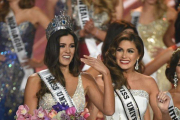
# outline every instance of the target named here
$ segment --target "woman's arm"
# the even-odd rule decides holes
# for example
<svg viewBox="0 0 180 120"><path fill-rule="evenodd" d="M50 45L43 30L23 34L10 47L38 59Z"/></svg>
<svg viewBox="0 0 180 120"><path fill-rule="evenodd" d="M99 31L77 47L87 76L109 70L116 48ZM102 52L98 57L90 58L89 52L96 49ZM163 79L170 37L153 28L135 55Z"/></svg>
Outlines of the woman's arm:
<svg viewBox="0 0 180 120"><path fill-rule="evenodd" d="M54 17L55 12L54 9L55 11L55 6L58 0L46 0L46 4L45 2L47 15L50 19L53 19Z"/></svg>
<svg viewBox="0 0 180 120"><path fill-rule="evenodd" d="M41 25L45 30L50 22L50 20L44 13L41 9L37 7L33 7L30 14L32 17L31 18L34 23L38 25Z"/></svg>
<svg viewBox="0 0 180 120"><path fill-rule="evenodd" d="M151 120L150 117L151 119L150 112L150 106L148 104L148 106L145 113L144 118L144 120Z"/></svg>
<svg viewBox="0 0 180 120"><path fill-rule="evenodd" d="M152 60L152 61L145 65L145 69L144 74L146 75L150 75L156 71L163 65L169 61L172 55L173 51L174 51L172 47L170 47L168 48L163 51Z"/></svg>
<svg viewBox="0 0 180 120"><path fill-rule="evenodd" d="M175 21L177 17L177 12L172 8L168 8L167 15L167 19L170 24L169 27L168 27L166 32L163 37L163 41L166 46L169 47L175 44L172 40L173 37L175 33L175 26L174 28Z"/></svg>
<svg viewBox="0 0 180 120"><path fill-rule="evenodd" d="M38 103L38 99L36 95L39 90L40 90L41 86L40 80L41 81L38 75L36 73L32 75L28 78L25 90L24 97L24 104L26 104L29 108L29 113L32 114L33 114L33 112L36 108L37 110Z"/></svg>
<svg viewBox="0 0 180 120"><path fill-rule="evenodd" d="M81 61L88 65L89 65L99 71L102 75L104 82L104 96L103 94L99 88L97 84L92 77L88 77L88 84L87 89L88 87L87 94L89 98L96 107L106 115L112 115L114 113L115 109L115 106L114 93L111 78L110 73L106 66L102 63L100 56L98 56L98 59L84 55L85 58L81 58Z"/></svg>
<svg viewBox="0 0 180 120"><path fill-rule="evenodd" d="M149 94L150 104L154 114L153 116L153 120L170 120L169 118L169 116L170 118L169 113L165 112L165 108L167 110L168 110L168 108L162 107L160 106L165 106L169 103L167 102L161 103L160 101L162 100L160 96L158 87L154 79L150 77L148 77L150 78L145 81L147 81L147 85L151 85L149 88ZM162 108L161 111L160 111L159 107L160 108ZM164 108L164 111L162 111L163 110Z"/></svg>
<svg viewBox="0 0 180 120"><path fill-rule="evenodd" d="M83 31L85 36L85 34L86 33L87 34L88 33L101 40L102 41L104 41L106 34L106 32L101 30L98 28L94 26L94 23L92 19L88 20L90 21L87 21L85 25L83 30L81 30L82 33ZM86 37L84 36L82 36L80 37Z"/></svg>
<svg viewBox="0 0 180 120"><path fill-rule="evenodd" d="M115 8L116 20L121 20L123 17L123 10L124 12L123 4L123 0L117 0L118 3Z"/></svg>

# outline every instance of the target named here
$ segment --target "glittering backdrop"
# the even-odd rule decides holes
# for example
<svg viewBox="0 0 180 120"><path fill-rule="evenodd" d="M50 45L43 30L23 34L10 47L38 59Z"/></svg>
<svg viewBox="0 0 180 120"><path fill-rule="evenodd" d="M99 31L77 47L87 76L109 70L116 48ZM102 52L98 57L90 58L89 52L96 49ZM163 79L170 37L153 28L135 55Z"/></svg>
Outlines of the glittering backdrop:
<svg viewBox="0 0 180 120"><path fill-rule="evenodd" d="M43 59L44 55L45 48L47 43L45 35L45 30L41 27L40 26L37 30L37 31L34 43L33 50L33 58L34 58L38 60L39 60ZM127 15L127 12L128 14L130 10L138 7L141 5L140 0L124 0L124 16ZM42 11L46 12L45 11L45 1L47 0L36 0L36 6L37 6L42 9ZM169 6L173 6L174 4L174 0L167 0ZM44 69L47 67L43 66L45 67L37 68L36 71L42 70L40 69Z"/></svg>

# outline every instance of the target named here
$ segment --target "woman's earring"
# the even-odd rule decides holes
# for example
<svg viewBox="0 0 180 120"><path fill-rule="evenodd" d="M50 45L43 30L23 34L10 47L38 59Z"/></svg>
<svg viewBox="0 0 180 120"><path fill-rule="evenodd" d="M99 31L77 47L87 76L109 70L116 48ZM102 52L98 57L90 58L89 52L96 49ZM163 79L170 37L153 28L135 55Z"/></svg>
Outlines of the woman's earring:
<svg viewBox="0 0 180 120"><path fill-rule="evenodd" d="M139 69L138 58L135 66L135 70L138 70Z"/></svg>
<svg viewBox="0 0 180 120"><path fill-rule="evenodd" d="M173 81L174 79L174 86L176 90L178 80L177 75L177 73L175 71L174 77Z"/></svg>

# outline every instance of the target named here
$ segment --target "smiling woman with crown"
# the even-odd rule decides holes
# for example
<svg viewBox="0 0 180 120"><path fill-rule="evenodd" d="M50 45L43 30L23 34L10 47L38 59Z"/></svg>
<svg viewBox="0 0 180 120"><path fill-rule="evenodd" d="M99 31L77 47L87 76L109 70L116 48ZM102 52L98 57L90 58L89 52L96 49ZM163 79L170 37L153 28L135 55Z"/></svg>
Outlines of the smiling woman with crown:
<svg viewBox="0 0 180 120"><path fill-rule="evenodd" d="M59 16L56 16L48 26L46 33L48 41L46 48L44 62L48 69L41 71L30 76L27 83L25 91L25 104L29 106L29 111L32 115L34 109L40 106L47 110L50 110L52 106L58 102L61 104L65 104L70 107L74 106L78 112L82 112L85 107L85 95L88 95L88 97L104 114L109 115L113 115L115 107L114 106L114 97L112 84L109 70L107 68L102 62L99 57L99 59L92 58L88 56L84 56L95 64L91 65L102 74L104 79L105 93L103 95L93 78L89 74L85 73L80 73L79 67L80 65L80 60L78 54L78 40L75 34L74 34L72 26L73 26L71 19L62 12Z"/></svg>

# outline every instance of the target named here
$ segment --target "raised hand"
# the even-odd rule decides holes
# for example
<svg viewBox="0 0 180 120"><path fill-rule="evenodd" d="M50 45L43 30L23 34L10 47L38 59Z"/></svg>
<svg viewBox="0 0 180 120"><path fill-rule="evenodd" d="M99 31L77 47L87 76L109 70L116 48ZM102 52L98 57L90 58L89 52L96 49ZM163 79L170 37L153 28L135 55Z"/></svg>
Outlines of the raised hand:
<svg viewBox="0 0 180 120"><path fill-rule="evenodd" d="M92 34L92 33L95 28L94 23L92 19L88 20L90 21L87 21L84 27L84 30L88 33Z"/></svg>
<svg viewBox="0 0 180 120"><path fill-rule="evenodd" d="M167 96L165 92L159 92L158 96L157 97L157 102L158 106L162 113L168 113L168 109L170 101L170 97L168 95Z"/></svg>
<svg viewBox="0 0 180 120"><path fill-rule="evenodd" d="M103 74L107 74L105 73L109 72L108 68L105 66L101 60L101 58L99 54L97 58L98 59L85 55L84 54L84 58L81 58L81 61L86 64L92 67L98 71Z"/></svg>

